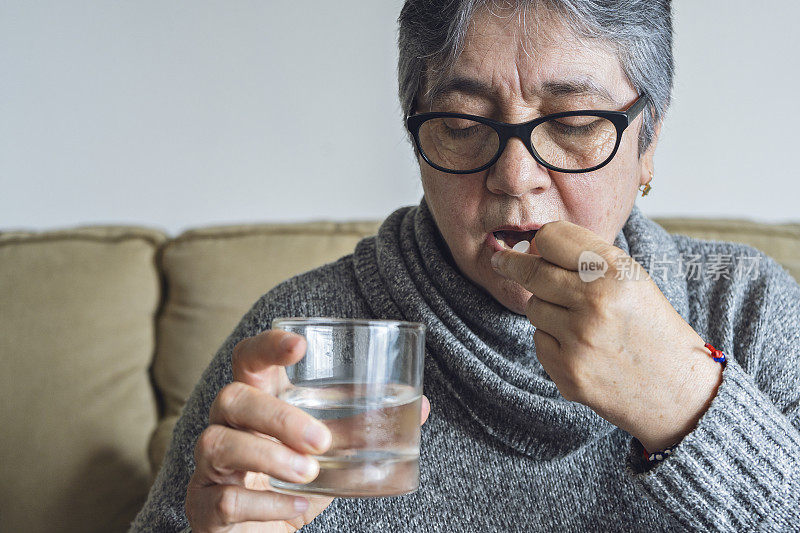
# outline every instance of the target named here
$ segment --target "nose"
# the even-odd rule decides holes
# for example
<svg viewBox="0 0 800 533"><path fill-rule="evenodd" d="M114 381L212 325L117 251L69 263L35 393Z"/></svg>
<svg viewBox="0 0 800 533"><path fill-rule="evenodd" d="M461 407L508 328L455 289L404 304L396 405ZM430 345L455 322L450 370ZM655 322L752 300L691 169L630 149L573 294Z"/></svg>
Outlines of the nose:
<svg viewBox="0 0 800 533"><path fill-rule="evenodd" d="M543 192L551 186L551 178L548 170L536 161L520 139L510 138L500 158L488 170L486 185L489 190L494 193L518 197L531 192Z"/></svg>

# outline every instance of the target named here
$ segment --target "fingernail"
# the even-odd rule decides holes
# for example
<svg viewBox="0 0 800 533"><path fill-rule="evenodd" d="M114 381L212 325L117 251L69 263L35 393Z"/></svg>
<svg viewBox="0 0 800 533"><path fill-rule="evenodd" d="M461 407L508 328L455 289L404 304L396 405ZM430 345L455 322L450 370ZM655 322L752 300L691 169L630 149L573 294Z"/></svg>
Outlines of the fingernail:
<svg viewBox="0 0 800 533"><path fill-rule="evenodd" d="M281 339L280 344L281 349L288 351L292 349L297 342L297 336L293 334L285 335L283 339Z"/></svg>
<svg viewBox="0 0 800 533"><path fill-rule="evenodd" d="M491 260L491 264L492 266L495 270L499 268L500 259L503 252L499 251L497 251L492 255Z"/></svg>
<svg viewBox="0 0 800 533"><path fill-rule="evenodd" d="M331 437L330 431L322 423L316 422L308 424L305 429L304 436L305 441L316 449L326 449L329 445Z"/></svg>
<svg viewBox="0 0 800 533"><path fill-rule="evenodd" d="M294 471L304 478L308 477L315 473L317 468L315 461L310 458L300 455L296 455L292 460L292 467Z"/></svg>
<svg viewBox="0 0 800 533"><path fill-rule="evenodd" d="M301 513L306 511L309 507L309 501L303 498L295 498L294 503L294 507L296 512L300 512Z"/></svg>

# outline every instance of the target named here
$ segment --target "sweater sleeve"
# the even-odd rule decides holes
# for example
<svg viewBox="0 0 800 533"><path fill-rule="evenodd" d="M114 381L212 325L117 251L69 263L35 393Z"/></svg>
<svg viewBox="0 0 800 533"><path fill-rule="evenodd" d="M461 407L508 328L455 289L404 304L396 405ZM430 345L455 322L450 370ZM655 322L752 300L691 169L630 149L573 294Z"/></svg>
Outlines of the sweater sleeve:
<svg viewBox="0 0 800 533"><path fill-rule="evenodd" d="M202 431L207 427L210 408L220 389L232 381L231 358L233 347L241 340L259 333L268 326L268 307L264 295L242 319L235 329L225 341L202 375L190 396L173 431L172 439L163 463L151 488L147 500L132 524L130 532L178 532L189 526L184 509L187 486L195 467L194 456L194 447Z"/></svg>
<svg viewBox="0 0 800 533"><path fill-rule="evenodd" d="M717 394L693 431L686 436L667 459L650 467L641 457L642 447L636 439L631 439L625 472L643 494L688 529L694 531L791 531L800 521L800 285L773 260L767 259L772 271L763 299L749 304L758 311L747 319L759 321L757 339L747 347L752 353L740 353L729 359Z"/></svg>

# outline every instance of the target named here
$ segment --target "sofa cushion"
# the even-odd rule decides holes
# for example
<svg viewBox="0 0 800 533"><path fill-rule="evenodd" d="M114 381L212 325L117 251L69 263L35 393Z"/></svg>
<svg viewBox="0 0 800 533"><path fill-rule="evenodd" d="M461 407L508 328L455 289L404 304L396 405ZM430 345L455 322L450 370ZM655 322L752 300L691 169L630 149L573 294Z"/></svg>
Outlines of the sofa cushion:
<svg viewBox="0 0 800 533"><path fill-rule="evenodd" d="M157 419L156 405L148 371L154 347L154 318L161 294L154 259L155 251L166 236L156 231L119 227L96 227L43 233L16 232L0 234L0 426L0 449L4 450L0 468L0 529L7 531L45 532L125 531L144 501L149 485L149 467L146 454L147 439Z"/></svg>
<svg viewBox="0 0 800 533"><path fill-rule="evenodd" d="M166 245L161 252L159 261L166 279L167 293L163 311L158 321L158 339L153 371L159 392L164 401L165 413L152 437L149 451L153 472L157 472L169 442L174 424L189 394L218 349L242 317L262 295L283 280L351 253L359 239L376 232L379 221L342 223L318 222L291 224L270 224L218 227L188 231Z"/></svg>

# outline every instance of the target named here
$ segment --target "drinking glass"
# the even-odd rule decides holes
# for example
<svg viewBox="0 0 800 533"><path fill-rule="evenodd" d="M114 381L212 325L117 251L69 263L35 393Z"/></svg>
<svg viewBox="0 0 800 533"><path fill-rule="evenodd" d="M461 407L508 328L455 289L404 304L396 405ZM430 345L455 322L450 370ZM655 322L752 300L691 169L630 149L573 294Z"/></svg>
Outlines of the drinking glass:
<svg viewBox="0 0 800 533"><path fill-rule="evenodd" d="M328 318L275 318L271 328L289 331L306 337L307 353L296 364L285 367L287 378L285 388L277 394L279 399L300 408L325 424L332 432L332 444L326 453L315 457L320 463L320 473L311 483L299 484L270 478L270 485L280 492L348 497L368 497L391 496L415 492L419 486L419 451L425 328L424 324L401 321Z"/></svg>

